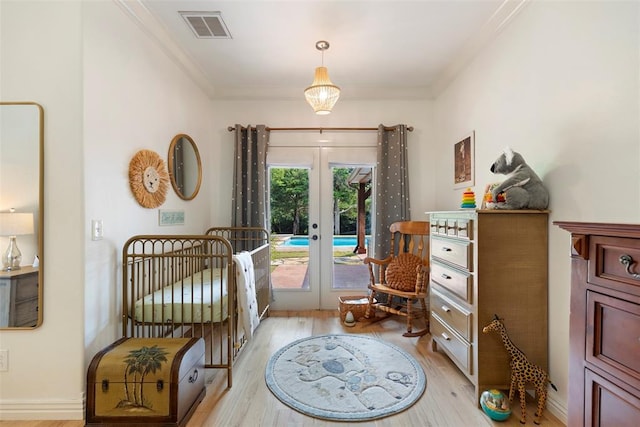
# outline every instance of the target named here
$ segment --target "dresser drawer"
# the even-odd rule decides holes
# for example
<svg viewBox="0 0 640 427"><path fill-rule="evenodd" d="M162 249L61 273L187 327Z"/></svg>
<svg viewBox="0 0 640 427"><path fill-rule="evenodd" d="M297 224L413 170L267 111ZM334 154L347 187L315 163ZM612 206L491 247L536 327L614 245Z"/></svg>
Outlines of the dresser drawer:
<svg viewBox="0 0 640 427"><path fill-rule="evenodd" d="M591 291L587 291L587 333L586 360L605 371L618 377L640 390L640 305L632 302L605 295Z"/></svg>
<svg viewBox="0 0 640 427"><path fill-rule="evenodd" d="M455 333L452 329L447 326L445 321L432 311L431 316L430 328L433 339L446 350L459 368L469 374L473 374L471 367L471 345Z"/></svg>
<svg viewBox="0 0 640 427"><path fill-rule="evenodd" d="M446 219L446 235L466 239L472 239L472 224L471 220L465 219Z"/></svg>
<svg viewBox="0 0 640 427"><path fill-rule="evenodd" d="M33 274L25 277L21 277L16 280L17 284L15 286L15 296L16 302L19 301L30 298L32 298L38 295L38 274Z"/></svg>
<svg viewBox="0 0 640 427"><path fill-rule="evenodd" d="M585 369L584 383L585 393L584 420L584 426L591 427L604 426L627 427L636 427L640 418L640 396L632 394L632 389L624 390L617 385L596 374L588 369Z"/></svg>
<svg viewBox="0 0 640 427"><path fill-rule="evenodd" d="M432 281L442 286L468 303L472 304L472 277L469 273L460 271L442 264L433 261L430 266L430 277Z"/></svg>
<svg viewBox="0 0 640 427"><path fill-rule="evenodd" d="M457 332L467 341L471 341L471 313L458 305L439 292L433 287L430 292L430 307L433 312L449 326Z"/></svg>
<svg viewBox="0 0 640 427"><path fill-rule="evenodd" d="M430 231L431 235L435 235L439 234L438 224L437 220L431 220L430 223Z"/></svg>
<svg viewBox="0 0 640 427"><path fill-rule="evenodd" d="M627 292L637 293L640 292L640 240L636 239L623 238L599 236L591 236L589 245L590 259L588 271L588 282ZM628 266L622 261L624 260L628 261Z"/></svg>
<svg viewBox="0 0 640 427"><path fill-rule="evenodd" d="M462 238L469 239L473 239L473 221L471 220L462 219L457 221L457 228L456 233L457 237Z"/></svg>
<svg viewBox="0 0 640 427"><path fill-rule="evenodd" d="M431 240L431 253L433 257L438 258L459 266L462 268L472 271L473 269L471 251L471 243L469 242L433 237Z"/></svg>
<svg viewBox="0 0 640 427"><path fill-rule="evenodd" d="M457 236L457 220L455 219L451 219L451 218L446 220L446 234L449 236Z"/></svg>
<svg viewBox="0 0 640 427"><path fill-rule="evenodd" d="M16 302L15 309L15 318L13 326L19 327L24 326L33 326L37 323L38 317L38 298L31 298L33 299L17 303Z"/></svg>

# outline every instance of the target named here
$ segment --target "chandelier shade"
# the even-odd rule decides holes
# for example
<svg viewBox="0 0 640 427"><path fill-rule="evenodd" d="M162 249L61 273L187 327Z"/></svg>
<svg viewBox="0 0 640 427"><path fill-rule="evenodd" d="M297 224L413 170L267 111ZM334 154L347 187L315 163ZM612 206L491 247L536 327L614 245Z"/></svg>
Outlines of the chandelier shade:
<svg viewBox="0 0 640 427"><path fill-rule="evenodd" d="M339 98L340 94L340 88L332 83L329 77L327 67L317 67L312 85L305 89L305 98L314 110L316 114L322 115L329 114Z"/></svg>
<svg viewBox="0 0 640 427"><path fill-rule="evenodd" d="M340 88L332 83L328 74L328 69L324 66L316 67L315 72L314 79L311 85L305 89L304 93L307 101L313 109L316 114L321 115L329 114L339 98L340 94ZM316 48L324 54L324 50L328 49L329 43L325 41L320 41L316 43Z"/></svg>

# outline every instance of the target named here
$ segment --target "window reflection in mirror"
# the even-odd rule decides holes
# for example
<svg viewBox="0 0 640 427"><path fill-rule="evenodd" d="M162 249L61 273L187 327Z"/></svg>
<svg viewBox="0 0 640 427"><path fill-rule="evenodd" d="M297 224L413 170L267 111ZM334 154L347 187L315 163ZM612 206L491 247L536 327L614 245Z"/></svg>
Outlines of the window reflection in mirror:
<svg viewBox="0 0 640 427"><path fill-rule="evenodd" d="M172 185L177 195L184 200L192 200L198 193L201 183L202 175L201 162L199 152L195 143L191 137L185 134L179 134L174 137L169 148L168 163L168 167Z"/></svg>
<svg viewBox="0 0 640 427"><path fill-rule="evenodd" d="M0 265L0 328L31 328L39 326L42 322L43 304L43 210L43 166L44 114L41 106L31 102L0 102L0 254L2 258Z"/></svg>

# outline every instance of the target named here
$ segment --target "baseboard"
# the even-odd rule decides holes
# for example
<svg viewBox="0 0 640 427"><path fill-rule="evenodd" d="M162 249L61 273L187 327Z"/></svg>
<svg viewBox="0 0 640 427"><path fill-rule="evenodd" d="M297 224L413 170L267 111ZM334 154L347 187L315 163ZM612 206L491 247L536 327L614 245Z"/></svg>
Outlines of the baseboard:
<svg viewBox="0 0 640 427"><path fill-rule="evenodd" d="M51 400L39 399L19 400L15 399L9 400L0 400L0 421L13 420L80 420L84 419L84 396L77 400Z"/></svg>
<svg viewBox="0 0 640 427"><path fill-rule="evenodd" d="M568 425L568 410L566 406L557 400L553 398L552 394L548 394L546 409L561 421L564 425Z"/></svg>

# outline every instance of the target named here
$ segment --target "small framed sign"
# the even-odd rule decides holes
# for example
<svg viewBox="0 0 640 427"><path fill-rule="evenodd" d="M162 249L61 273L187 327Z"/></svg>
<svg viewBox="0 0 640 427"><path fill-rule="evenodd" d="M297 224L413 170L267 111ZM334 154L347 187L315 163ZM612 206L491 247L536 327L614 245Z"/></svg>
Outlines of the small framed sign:
<svg viewBox="0 0 640 427"><path fill-rule="evenodd" d="M185 215L183 210L159 210L159 226L167 226L184 225L185 221Z"/></svg>
<svg viewBox="0 0 640 427"><path fill-rule="evenodd" d="M454 188L464 188L474 186L474 138L474 130L471 133L458 142L454 144L453 148L454 166Z"/></svg>

